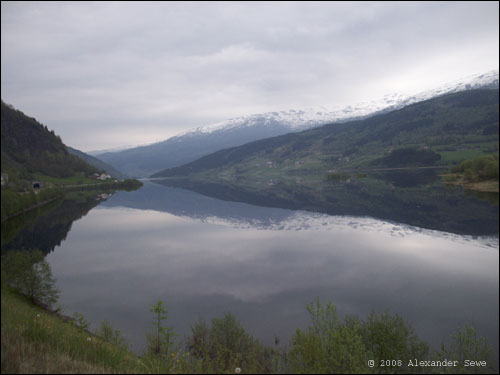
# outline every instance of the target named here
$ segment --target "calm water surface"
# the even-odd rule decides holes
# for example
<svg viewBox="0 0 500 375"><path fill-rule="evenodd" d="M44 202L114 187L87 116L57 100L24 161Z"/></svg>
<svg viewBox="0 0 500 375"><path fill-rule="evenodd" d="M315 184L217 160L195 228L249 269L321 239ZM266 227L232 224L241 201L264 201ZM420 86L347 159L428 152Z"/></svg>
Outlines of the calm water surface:
<svg viewBox="0 0 500 375"><path fill-rule="evenodd" d="M73 223L65 238L47 256L61 293L60 299L66 314L81 313L97 327L104 318L122 333L136 351L142 352L145 344L145 332L153 326L149 306L161 298L169 309L168 322L181 337L189 334L190 326L198 320L222 317L225 312L232 312L249 332L266 344L272 344L276 334L286 343L297 328L305 328L310 321L305 306L319 295L323 302L329 300L336 304L340 315L354 314L364 318L370 311L399 313L413 325L420 336L435 346L465 321L473 323L481 336L486 336L498 354L499 312L499 262L498 237L475 237L430 230L364 217L337 216L254 206L248 204L222 201L185 190L147 183L137 192L119 192Z"/></svg>

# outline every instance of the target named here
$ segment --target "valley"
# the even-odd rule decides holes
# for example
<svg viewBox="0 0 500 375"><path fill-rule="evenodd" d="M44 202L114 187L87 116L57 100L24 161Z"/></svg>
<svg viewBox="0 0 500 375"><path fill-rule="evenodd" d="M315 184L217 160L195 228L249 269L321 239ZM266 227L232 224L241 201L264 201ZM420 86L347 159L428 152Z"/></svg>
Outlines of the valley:
<svg viewBox="0 0 500 375"><path fill-rule="evenodd" d="M245 145L222 150L185 165L156 173L152 177L184 178L196 183L206 182L228 184L246 189L250 188L259 189L281 182L313 183L326 180L327 176L338 173L365 173L379 170L427 168L446 169L472 155L498 155L498 90L474 90L445 96L411 105L400 110L362 120L339 124L332 124L299 133L285 135L249 143ZM474 110L469 106L474 102Z"/></svg>
<svg viewBox="0 0 500 375"><path fill-rule="evenodd" d="M294 348L278 347L282 370L304 365L287 361L297 348L295 328L305 326L313 294L323 301L336 301L339 316L348 324L350 316L367 316L366 320L399 321L403 315L419 334L424 362L440 358L439 342L456 330L465 318L470 319L477 334L496 350L498 305L489 303L498 293L498 277L494 270L498 261L498 193L474 193L444 182L441 175L451 171L478 178L498 160L498 90L471 90L430 99L392 112L350 122L336 123L226 148L186 164L157 173L150 181L118 180L72 157L65 167L80 165L87 169L69 172L53 163L67 156L62 147L55 157L45 150L35 153L1 152L7 161L9 186L2 189L2 216L9 205L36 181L44 186L36 196L59 191L58 198L2 222L2 256L24 249L38 249L53 271L65 311L75 328L52 318L46 327L29 327L30 332L44 332L45 358L50 355L56 368L81 368L79 363L62 361L58 356L69 355L54 343L56 332L66 332L65 341L71 343L70 355L95 362L94 354L85 350L90 338L105 354L110 350L124 360L118 366L107 353L100 357L102 365L123 371L150 367L147 334L150 318L147 307L154 300L167 301L171 331L187 339L175 341L178 346L194 340L193 325L201 316L216 325L238 316L234 324L265 353L278 339ZM2 290L2 312L9 322L2 326L9 352L9 365L24 363L24 355L11 354L18 349L36 360L36 369L46 368L47 362L31 349L32 341L17 344L18 332L26 332L22 320L35 308L10 290ZM217 362L194 357L194 351L177 346L174 356L179 362L161 364L165 370L197 372L199 367L219 369ZM270 373L268 362L245 357L247 367ZM499 358L483 353L475 363L487 363L482 367L494 371ZM49 322L47 313L36 309L41 321ZM372 311L387 311L388 305L392 315L378 315ZM478 302L464 307L463 298ZM410 336L404 342L413 342L417 336ZM9 139L2 129L2 141Z"/></svg>
<svg viewBox="0 0 500 375"><path fill-rule="evenodd" d="M448 94L480 89L498 89L498 71L493 71L476 75L452 82L442 86L411 95L406 95L398 93L387 95L380 99L356 104L349 105L343 108L324 108L294 109L286 111L278 111L235 118L207 126L199 127L154 144L131 148L115 152L108 152L97 154L99 158L109 163L119 170L135 177L147 177L164 169L180 166L222 149L243 145L250 142L290 133L298 133L308 129L320 127L327 124L351 122L390 112L424 101ZM458 156L449 155L453 158ZM451 153L455 152L442 150Z"/></svg>
<svg viewBox="0 0 500 375"><path fill-rule="evenodd" d="M1 373L260 374L499 374L500 335L499 166L500 153L499 72L499 2L483 1L419 2L139 2L2 1L1 161Z"/></svg>

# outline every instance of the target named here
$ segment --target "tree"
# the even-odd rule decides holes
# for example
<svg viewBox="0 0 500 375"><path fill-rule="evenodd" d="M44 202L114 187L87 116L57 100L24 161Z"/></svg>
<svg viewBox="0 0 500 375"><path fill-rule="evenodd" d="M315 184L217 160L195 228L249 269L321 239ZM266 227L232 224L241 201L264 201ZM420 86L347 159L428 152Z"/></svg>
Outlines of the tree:
<svg viewBox="0 0 500 375"><path fill-rule="evenodd" d="M486 338L482 337L478 337L473 325L466 323L463 329L459 327L455 333L451 335L451 340L447 348L443 342L441 345L441 350L436 353L437 359L440 360L457 361L459 367L446 367L441 369L442 372L447 373L499 373L493 366L494 361L492 357L492 351L487 342ZM465 360L483 362L484 360L485 366L472 366L464 367Z"/></svg>
<svg viewBox="0 0 500 375"><path fill-rule="evenodd" d="M272 366L272 351L264 349L261 344L244 329L239 321L231 313L226 313L223 318L213 318L209 328L204 321L200 321L192 327L192 336L187 339L187 346L190 354L198 360L201 360L202 371L210 373L225 373L234 371L235 368L245 369L246 373L270 373Z"/></svg>
<svg viewBox="0 0 500 375"><path fill-rule="evenodd" d="M51 307L57 302L59 295L59 290L55 287L55 283L49 263L45 259L41 251L37 249L30 251L24 249L19 251L12 250L2 257L2 269L5 273L6 281L12 288L29 297L31 301Z"/></svg>
<svg viewBox="0 0 500 375"><path fill-rule="evenodd" d="M292 339L292 348L290 352L290 364L292 372L303 373L362 373L367 371L366 363L370 358L363 342L363 334L361 322L355 318L347 318L344 323L338 318L335 305L329 302L324 306L317 298L316 303L307 304L307 309L311 316L312 324L305 333L298 329Z"/></svg>
<svg viewBox="0 0 500 375"><path fill-rule="evenodd" d="M414 329L399 316L386 313L381 314L371 313L365 321L355 317L346 317L343 322L338 317L335 305L329 302L325 306L317 299L315 303L310 303L307 308L311 316L312 324L305 333L298 329L292 339L292 348L289 355L291 372L296 373L408 373L416 370L406 366L410 358L427 358L428 346L415 335ZM381 360L396 359L388 362L380 366ZM375 367L367 367L371 360Z"/></svg>
<svg viewBox="0 0 500 375"><path fill-rule="evenodd" d="M370 351L375 364L374 371L381 373L408 373L416 370L407 366L410 359L417 358L426 358L429 350L428 345L423 341L419 339L415 332L413 327L408 323L399 315L391 315L387 312L380 314L373 312L368 316L367 322L363 323L365 344ZM400 360L387 362L380 368L380 362L388 359L396 359Z"/></svg>
<svg viewBox="0 0 500 375"><path fill-rule="evenodd" d="M172 327L166 326L163 325L163 321L167 319L168 313L167 308L163 306L163 302L159 300L155 305L150 305L150 312L154 313L153 325L155 329L154 335L148 337L149 344L149 348L152 353L157 354L163 353L168 358L170 352L173 345L173 339L174 335Z"/></svg>

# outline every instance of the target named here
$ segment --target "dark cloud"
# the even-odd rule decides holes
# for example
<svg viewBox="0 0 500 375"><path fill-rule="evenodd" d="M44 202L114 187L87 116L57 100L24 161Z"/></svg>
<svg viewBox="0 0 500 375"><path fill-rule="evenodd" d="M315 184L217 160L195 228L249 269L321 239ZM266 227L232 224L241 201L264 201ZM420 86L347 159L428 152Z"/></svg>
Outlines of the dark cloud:
<svg viewBox="0 0 500 375"><path fill-rule="evenodd" d="M418 91L457 78L498 68L499 23L497 2L338 3L334 2L191 3L187 2L8 2L2 2L1 30L2 34L2 98L51 127L69 144L85 150L161 140L182 131L241 115L277 110L337 104L350 104L379 97L395 91Z"/></svg>

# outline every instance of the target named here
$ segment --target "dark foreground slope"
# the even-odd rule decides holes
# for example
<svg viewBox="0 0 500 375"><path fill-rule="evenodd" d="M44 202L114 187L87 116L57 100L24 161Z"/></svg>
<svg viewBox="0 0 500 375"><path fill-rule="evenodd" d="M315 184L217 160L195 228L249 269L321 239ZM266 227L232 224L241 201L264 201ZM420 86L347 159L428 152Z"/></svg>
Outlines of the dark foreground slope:
<svg viewBox="0 0 500 375"><path fill-rule="evenodd" d="M2 173L10 174L10 181L14 175L23 176L29 179L30 174L37 173L53 177L68 177L80 174L90 174L98 171L80 158L69 153L59 136L55 135L54 131L49 131L47 127L41 124L36 120L15 109L2 101L1 106L1 157Z"/></svg>

